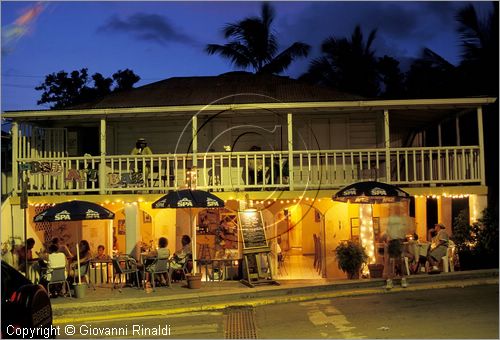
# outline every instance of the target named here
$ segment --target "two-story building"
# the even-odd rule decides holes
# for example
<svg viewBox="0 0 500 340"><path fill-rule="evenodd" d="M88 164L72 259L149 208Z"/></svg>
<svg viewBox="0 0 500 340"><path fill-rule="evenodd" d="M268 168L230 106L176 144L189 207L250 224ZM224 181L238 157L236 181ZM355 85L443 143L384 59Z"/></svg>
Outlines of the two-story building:
<svg viewBox="0 0 500 340"><path fill-rule="evenodd" d="M198 214L200 256L215 257L220 250L241 248L238 233L234 231L236 213L241 207L250 205L262 211L266 224L266 234L274 250L278 239L287 254L309 259L315 251L313 234L321 239L320 252L324 260L318 274L312 269L295 277L345 277L337 268L333 250L340 241L357 237L360 223L359 209L356 204L334 202L331 197L342 187L362 180L376 180L398 186L413 196L410 202L390 205L374 205L372 215L378 234L384 231L389 215L407 216L412 228L422 238L427 238L427 229L438 222L444 223L451 235L452 218L462 209L468 209L471 221L475 220L486 206L485 163L483 129L483 108L497 100L489 97L435 99L371 100L308 84L285 77L232 72L216 76L171 78L124 92L112 94L94 102L69 109L4 112L2 117L12 120L12 168L13 194L2 206L2 241L23 235L23 219L26 214L28 236L37 239L36 249L45 241L56 235L72 243L76 234L89 240L94 250L101 243L111 250L114 236L119 250L129 253L139 240L149 244L161 236L167 236L172 253L179 246L181 235L189 233L189 214L184 210L152 209L151 204L168 191L194 185L199 189L210 191L226 201L226 209L217 212L203 211ZM116 219L110 224L103 222L70 222L56 225L33 223L33 216L49 205L72 199L81 199L100 203L116 213ZM146 138L153 155L130 155L131 150L139 137ZM19 204L24 180L29 204L25 215ZM215 236L218 224L234 239ZM294 277L294 266L305 266L291 263L283 277Z"/></svg>

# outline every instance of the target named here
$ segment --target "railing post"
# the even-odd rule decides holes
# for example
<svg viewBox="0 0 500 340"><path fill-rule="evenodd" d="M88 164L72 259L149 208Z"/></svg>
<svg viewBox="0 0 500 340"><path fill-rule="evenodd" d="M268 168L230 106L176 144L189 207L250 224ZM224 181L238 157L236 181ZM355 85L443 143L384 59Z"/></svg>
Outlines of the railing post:
<svg viewBox="0 0 500 340"><path fill-rule="evenodd" d="M100 124L100 153L99 176L99 194L106 194L106 162L105 158L106 154L106 119L101 117Z"/></svg>
<svg viewBox="0 0 500 340"><path fill-rule="evenodd" d="M19 175L18 171L19 167L18 160L18 148L19 142L18 144L19 134L19 126L17 122L13 120L11 129L12 147L12 178L13 196L17 196L19 191Z"/></svg>
<svg viewBox="0 0 500 340"><path fill-rule="evenodd" d="M478 132L479 142L480 165L481 183L483 185L485 185L485 162L484 141L483 120L482 108L480 105L477 109Z"/></svg>
<svg viewBox="0 0 500 340"><path fill-rule="evenodd" d="M391 173L390 168L391 170L390 157L390 139L389 118L389 111L386 109L384 109L384 140L386 159L386 182L389 183L391 182Z"/></svg>
<svg viewBox="0 0 500 340"><path fill-rule="evenodd" d="M292 191L294 190L294 177L293 156L293 123L292 114L288 112L287 117L287 128L288 150L288 157L289 179L289 190Z"/></svg>

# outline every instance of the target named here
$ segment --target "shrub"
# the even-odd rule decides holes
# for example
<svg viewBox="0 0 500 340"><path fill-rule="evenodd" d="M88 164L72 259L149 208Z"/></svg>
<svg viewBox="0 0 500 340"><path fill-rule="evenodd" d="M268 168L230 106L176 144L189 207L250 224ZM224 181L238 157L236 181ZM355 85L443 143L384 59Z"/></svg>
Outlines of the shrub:
<svg viewBox="0 0 500 340"><path fill-rule="evenodd" d="M367 262L368 258L364 248L358 243L348 240L350 241L342 242L335 248L335 253L338 264L338 268L344 272L348 274L348 278L351 279L358 274L362 266Z"/></svg>

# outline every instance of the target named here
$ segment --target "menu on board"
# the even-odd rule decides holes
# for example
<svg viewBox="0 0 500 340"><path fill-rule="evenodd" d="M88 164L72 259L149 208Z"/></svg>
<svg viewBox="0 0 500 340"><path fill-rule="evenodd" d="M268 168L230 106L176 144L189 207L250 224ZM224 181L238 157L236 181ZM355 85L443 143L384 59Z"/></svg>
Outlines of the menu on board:
<svg viewBox="0 0 500 340"><path fill-rule="evenodd" d="M239 214L240 229L242 233L243 245L243 249L258 248L266 247L268 246L264 228L264 225L261 211L241 211L237 214Z"/></svg>

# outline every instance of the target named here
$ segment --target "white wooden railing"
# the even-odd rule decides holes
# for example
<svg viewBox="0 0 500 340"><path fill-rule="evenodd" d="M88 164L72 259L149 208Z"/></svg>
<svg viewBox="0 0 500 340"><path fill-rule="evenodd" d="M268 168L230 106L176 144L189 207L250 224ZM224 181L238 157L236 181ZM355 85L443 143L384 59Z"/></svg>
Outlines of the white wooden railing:
<svg viewBox="0 0 500 340"><path fill-rule="evenodd" d="M192 154L159 154L144 156L121 155L117 156L105 156L103 164L101 157L64 157L22 158L18 160L20 175L23 171L29 180L28 194L83 193L162 192L185 187L191 182L199 189L219 191L270 190L278 189L283 190L336 189L354 182L365 180L377 180L403 186L425 186L442 184L457 185L482 183L480 167L480 151L478 146L453 147L391 148L387 154L386 149L322 150L292 151L292 162L287 151L279 152L264 151L254 152L231 152L198 154L194 165ZM263 168L263 174L251 170L248 165L252 163ZM192 178L188 175L191 169L195 169L196 178ZM18 195L21 187L20 183L15 187ZM389 164L385 163L388 154L390 158Z"/></svg>

